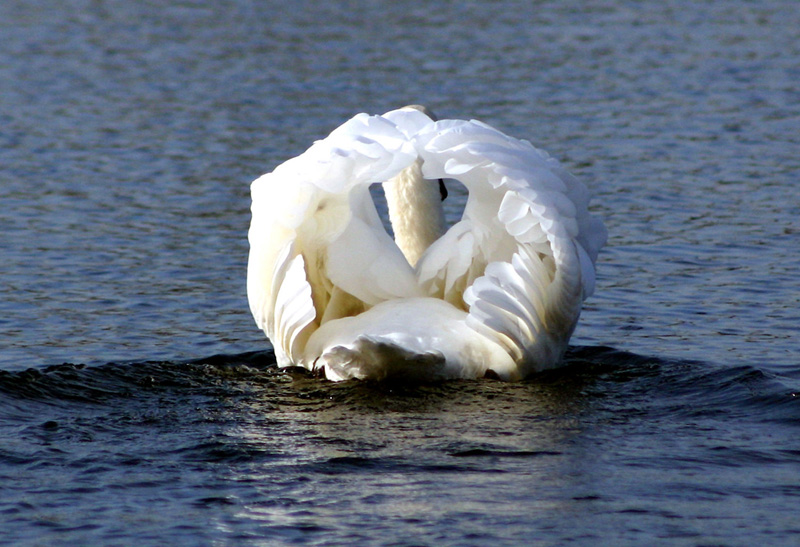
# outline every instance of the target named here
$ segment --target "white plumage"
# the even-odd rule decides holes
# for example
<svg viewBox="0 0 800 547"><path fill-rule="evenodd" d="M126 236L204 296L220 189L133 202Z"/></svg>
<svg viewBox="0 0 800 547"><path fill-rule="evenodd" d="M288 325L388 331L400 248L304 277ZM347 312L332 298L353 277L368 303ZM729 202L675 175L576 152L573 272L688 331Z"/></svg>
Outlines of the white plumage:
<svg viewBox="0 0 800 547"><path fill-rule="evenodd" d="M330 380L404 378L420 379L473 378L491 374L510 381L558 365L580 314L582 301L594 291L596 257L607 236L602 222L587 212L589 197L586 188L544 152L477 121L445 120L435 122L418 107L407 107L379 116L357 115L297 157L289 160L252 183L252 215L247 290L252 315L271 340L279 366L296 365L323 372ZM457 179L470 191L461 220L445 231L438 179ZM383 183L395 240L386 233L368 190L372 183Z"/></svg>

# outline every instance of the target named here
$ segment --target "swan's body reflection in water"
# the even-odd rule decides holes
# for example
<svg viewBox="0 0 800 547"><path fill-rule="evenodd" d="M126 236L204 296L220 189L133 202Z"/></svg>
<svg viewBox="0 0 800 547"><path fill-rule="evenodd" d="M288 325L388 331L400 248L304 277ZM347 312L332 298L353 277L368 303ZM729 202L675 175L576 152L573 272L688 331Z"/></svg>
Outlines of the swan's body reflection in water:
<svg viewBox="0 0 800 547"><path fill-rule="evenodd" d="M594 289L594 261L607 236L603 224L587 212L589 197L585 187L548 156L525 141L516 140L478 121L434 120L423 107L408 107L379 116L357 115L306 151L253 182L247 293L254 318L273 343L279 366L297 365L322 372L332 381L350 378L380 379L398 377L426 380L490 376L512 381L558 365L580 314L582 302ZM469 192L462 219L445 231L442 180L446 178L461 181ZM370 184L383 182L394 241L384 229L369 192Z"/></svg>

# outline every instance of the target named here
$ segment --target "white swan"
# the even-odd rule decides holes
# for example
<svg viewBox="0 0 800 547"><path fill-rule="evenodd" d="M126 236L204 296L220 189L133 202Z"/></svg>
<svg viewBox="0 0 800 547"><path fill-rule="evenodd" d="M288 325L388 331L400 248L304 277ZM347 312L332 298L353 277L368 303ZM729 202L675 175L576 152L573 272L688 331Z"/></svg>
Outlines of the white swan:
<svg viewBox="0 0 800 547"><path fill-rule="evenodd" d="M510 381L558 365L579 316L583 300L594 291L595 259L607 236L602 222L587 212L588 190L553 159L526 141L514 139L478 121L446 120L434 122L422 107L407 107L379 116L358 114L304 152L253 182L247 291L254 320L271 340L279 366L297 365L323 373L330 380L400 377L420 379L469 378L494 376ZM458 179L470 191L462 218L445 232L439 185L442 178ZM395 242L385 231L369 193L370 184L383 181Z"/></svg>

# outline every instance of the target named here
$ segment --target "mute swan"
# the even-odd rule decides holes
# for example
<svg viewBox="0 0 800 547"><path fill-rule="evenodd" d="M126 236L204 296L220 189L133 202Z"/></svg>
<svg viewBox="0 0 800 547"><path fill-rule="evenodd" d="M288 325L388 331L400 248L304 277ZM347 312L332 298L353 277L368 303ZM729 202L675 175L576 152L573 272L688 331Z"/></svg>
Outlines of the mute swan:
<svg viewBox="0 0 800 547"><path fill-rule="evenodd" d="M411 106L376 116L360 113L306 150L253 182L247 290L251 312L272 343L279 366L297 365L324 374L329 380L404 378L425 380L490 376L512 381L559 364L580 313L582 301L594 291L596 255L607 237L603 222L587 213L588 191L555 160L526 141L514 139L479 121L448 120L434 121L423 107ZM439 185L444 178L458 180L470 191L461 220L445 231ZM369 185L382 181L395 241L386 233L369 193Z"/></svg>

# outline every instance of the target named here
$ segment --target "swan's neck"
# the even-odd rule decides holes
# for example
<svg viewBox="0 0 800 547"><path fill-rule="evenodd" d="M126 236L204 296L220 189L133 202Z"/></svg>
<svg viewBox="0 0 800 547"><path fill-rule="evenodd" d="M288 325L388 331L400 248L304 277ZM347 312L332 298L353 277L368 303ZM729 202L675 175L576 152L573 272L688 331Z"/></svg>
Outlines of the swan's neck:
<svg viewBox="0 0 800 547"><path fill-rule="evenodd" d="M437 181L424 180L421 171L421 159L417 161L383 184L391 223L396 243L410 264L414 267L424 251L444 232L444 214L441 202L441 196Z"/></svg>

